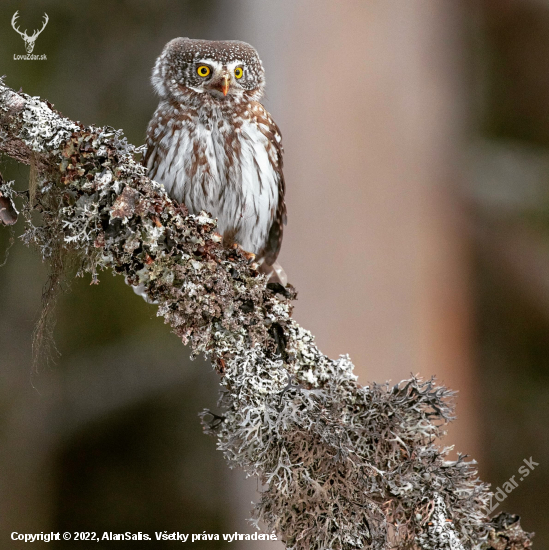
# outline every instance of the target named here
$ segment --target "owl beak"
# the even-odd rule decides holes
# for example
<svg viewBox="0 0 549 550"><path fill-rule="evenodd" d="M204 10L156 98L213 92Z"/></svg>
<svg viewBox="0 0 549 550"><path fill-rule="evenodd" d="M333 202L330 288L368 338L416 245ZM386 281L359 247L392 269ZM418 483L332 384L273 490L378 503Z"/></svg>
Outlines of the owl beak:
<svg viewBox="0 0 549 550"><path fill-rule="evenodd" d="M208 86L209 88L214 90L217 92L222 92L224 96L227 96L230 86L231 81L231 77L229 73L224 70L221 75L216 77Z"/></svg>
<svg viewBox="0 0 549 550"><path fill-rule="evenodd" d="M230 84L230 75L226 73L222 75L221 86L221 91L223 92L224 96L226 96L228 92Z"/></svg>

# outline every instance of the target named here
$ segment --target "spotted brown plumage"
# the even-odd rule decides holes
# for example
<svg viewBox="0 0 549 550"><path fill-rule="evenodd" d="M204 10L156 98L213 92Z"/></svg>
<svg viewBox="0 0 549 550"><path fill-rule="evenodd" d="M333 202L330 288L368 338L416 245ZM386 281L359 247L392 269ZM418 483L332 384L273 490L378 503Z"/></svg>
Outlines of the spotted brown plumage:
<svg viewBox="0 0 549 550"><path fill-rule="evenodd" d="M152 75L152 83L161 100L148 128L145 161L151 178L163 184L172 199L185 203L191 215L206 211L218 219L218 229L227 244L238 243L244 250L254 253L264 272L272 274L285 283L285 274L276 261L281 245L286 215L281 136L277 126L261 103L265 86L264 71L258 55L253 46L237 41L212 41L177 38L168 43L157 60Z"/></svg>

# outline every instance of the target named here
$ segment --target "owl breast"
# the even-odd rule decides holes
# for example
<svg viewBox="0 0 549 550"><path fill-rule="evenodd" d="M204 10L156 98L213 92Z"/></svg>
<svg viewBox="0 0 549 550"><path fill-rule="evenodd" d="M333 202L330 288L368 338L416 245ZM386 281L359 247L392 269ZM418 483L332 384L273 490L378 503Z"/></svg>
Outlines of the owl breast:
<svg viewBox="0 0 549 550"><path fill-rule="evenodd" d="M267 120L271 119L260 104L242 106L242 112L226 111L214 105L192 108L188 108L161 103L149 127L147 161L150 177L163 185L171 197L185 204L192 215L205 211L218 219L218 231L223 235L226 242L238 242L245 250L255 253L260 258L265 254L271 229L277 215L281 177L281 167L279 163L279 134L268 127Z"/></svg>

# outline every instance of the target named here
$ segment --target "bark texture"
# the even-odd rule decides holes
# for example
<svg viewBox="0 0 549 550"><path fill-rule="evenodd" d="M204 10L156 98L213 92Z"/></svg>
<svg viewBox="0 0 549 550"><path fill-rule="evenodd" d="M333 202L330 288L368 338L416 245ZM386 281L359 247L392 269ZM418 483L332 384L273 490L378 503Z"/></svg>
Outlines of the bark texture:
<svg viewBox="0 0 549 550"><path fill-rule="evenodd" d="M503 544L508 529L517 527L491 524L487 514L490 496L487 486L478 479L474 464L462 457L455 461L446 460L448 450L435 444L452 418L452 392L434 382L413 378L394 385L358 386L349 357L329 358L318 351L313 336L291 318L295 289L267 283L255 268L252 256L239 248L223 248L214 220L206 213L191 217L184 206L174 203L135 158L141 151L126 142L121 133L110 128L83 127L59 115L48 102L12 91L0 79L0 151L31 166L31 184L28 194L15 193L12 182L0 182L0 223L14 223L17 215L13 200L20 196L25 224L24 243L35 245L56 274L69 255L77 265L77 275L90 274L95 283L101 270L108 269L124 276L129 283L142 286L174 333L191 346L193 355L205 353L221 376L220 411L201 413L206 432L213 434L231 467L239 467L260 480L262 492L253 517L275 531L290 549L422 548L426 549L520 548ZM49 287L57 286L59 278L53 276Z"/></svg>

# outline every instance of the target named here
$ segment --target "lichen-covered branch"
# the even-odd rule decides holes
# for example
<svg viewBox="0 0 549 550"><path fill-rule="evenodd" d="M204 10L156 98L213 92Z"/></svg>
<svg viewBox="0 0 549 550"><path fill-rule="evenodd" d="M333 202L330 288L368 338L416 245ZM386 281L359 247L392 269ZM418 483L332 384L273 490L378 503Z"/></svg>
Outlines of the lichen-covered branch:
<svg viewBox="0 0 549 550"><path fill-rule="evenodd" d="M293 288L269 283L256 271L252 256L238 248L223 248L214 219L205 213L191 217L184 206L170 200L160 185L148 179L145 168L134 158L140 151L127 143L120 132L107 128L85 127L62 117L45 101L12 91L0 81L0 151L31 166L33 187L23 198L22 212L27 227L22 240L37 247L45 260L55 263L65 252L76 258L78 274L89 273L95 282L101 270L109 269L124 276L130 284L141 285L171 328L196 354L205 353L221 376L221 410L202 414L205 431L214 434L231 467L239 467L259 479L263 490L254 512L254 518L277 532L289 549L421 548L427 550L493 548L494 526L487 518L489 491L479 479L473 464L462 457L452 462L436 443L452 415L452 392L429 381L413 378L396 385L358 386L348 356L333 360L320 353L311 334L291 319ZM0 198L7 209L0 222L14 222L17 215L12 201L16 196L11 184L0 182ZM41 213L37 224L30 211Z"/></svg>

